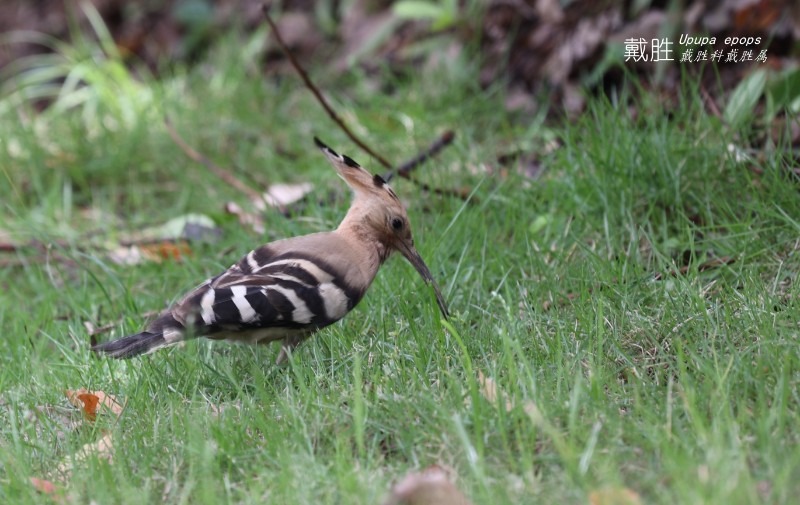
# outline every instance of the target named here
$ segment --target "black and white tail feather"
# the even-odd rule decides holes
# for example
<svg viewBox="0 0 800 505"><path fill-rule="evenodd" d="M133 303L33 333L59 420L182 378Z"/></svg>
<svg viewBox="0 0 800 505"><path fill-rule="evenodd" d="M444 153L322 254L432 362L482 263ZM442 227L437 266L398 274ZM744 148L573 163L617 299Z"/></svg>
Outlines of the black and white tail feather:
<svg viewBox="0 0 800 505"><path fill-rule="evenodd" d="M405 211L391 188L378 176L372 176L349 157L340 155L315 138L318 147L323 151L339 174L355 192L355 198L350 210L337 230L276 241L253 250L221 274L205 281L160 315L143 332L93 346L93 350L115 358L129 358L148 353L195 336L257 344L281 340L282 348L277 361L284 362L289 352L312 333L339 320L357 305L370 285L379 267L394 250L400 251L434 288L442 313L447 317L446 305L428 269L414 248Z"/></svg>
<svg viewBox="0 0 800 505"><path fill-rule="evenodd" d="M91 349L97 352L102 352L113 358L125 359L152 352L167 345L167 343L162 333L153 333L147 331L131 335L109 342L95 345Z"/></svg>

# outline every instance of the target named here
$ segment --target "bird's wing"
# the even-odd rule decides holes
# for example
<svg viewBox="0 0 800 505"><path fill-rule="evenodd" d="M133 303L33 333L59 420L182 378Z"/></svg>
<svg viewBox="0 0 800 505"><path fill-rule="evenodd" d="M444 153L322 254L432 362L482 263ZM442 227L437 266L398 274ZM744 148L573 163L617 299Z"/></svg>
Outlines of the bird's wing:
<svg viewBox="0 0 800 505"><path fill-rule="evenodd" d="M200 334L211 334L220 331L248 330L262 328L312 329L324 327L343 317L358 301L363 293L350 288L340 280L334 268L323 259L298 251L276 251L269 246L264 246L251 252L220 275L210 279L193 290L171 309L173 317L187 327L192 327Z"/></svg>

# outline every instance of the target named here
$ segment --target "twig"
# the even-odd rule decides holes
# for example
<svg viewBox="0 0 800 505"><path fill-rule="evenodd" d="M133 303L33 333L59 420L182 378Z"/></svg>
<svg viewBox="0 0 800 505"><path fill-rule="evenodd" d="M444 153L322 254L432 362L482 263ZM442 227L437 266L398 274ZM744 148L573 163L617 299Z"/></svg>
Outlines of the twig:
<svg viewBox="0 0 800 505"><path fill-rule="evenodd" d="M269 26L279 46L301 78L306 86L316 98L331 118L347 135L352 141L373 157L391 173L395 173L415 183L422 189L436 194L454 196L466 201L469 197L469 191L434 188L411 177L409 172L428 158L434 155L452 142L454 134L448 131L425 152L412 159L395 170L389 162L363 142L353 133L336 113L318 89L284 42L277 27L269 14L269 8L268 4L262 4L262 11Z"/></svg>
<svg viewBox="0 0 800 505"><path fill-rule="evenodd" d="M700 86L700 91L703 98L707 103L710 111L715 117L720 118L723 116L718 106L712 96L708 92L702 84Z"/></svg>
<svg viewBox="0 0 800 505"><path fill-rule="evenodd" d="M253 189L226 170L217 165L188 145L176 131L168 117L164 117L164 124L171 138L184 152L191 159L204 165L213 173L231 186L245 194L255 203L263 202L261 194Z"/></svg>
<svg viewBox="0 0 800 505"><path fill-rule="evenodd" d="M411 175L408 175L407 179L414 182L416 184L423 190L442 196L449 196L458 198L466 202L474 203L478 201L476 197L470 198L471 190L469 187L463 187L460 189L445 188L433 187L427 184L414 179Z"/></svg>
<svg viewBox="0 0 800 505"><path fill-rule="evenodd" d="M332 108L324 97L310 79L308 75L289 49L284 42L277 27L269 14L269 7L266 3L262 5L262 11L275 39L282 50L289 60L291 64L300 76L306 86L314 95L334 122L347 134L349 138L366 152L380 162L385 168L390 170L393 166L386 159L373 150L356 136L347 126Z"/></svg>
<svg viewBox="0 0 800 505"><path fill-rule="evenodd" d="M432 144L427 149L408 161L404 163L395 169L391 170L385 174L383 178L388 182L393 178L395 174L404 178L410 178L410 172L429 159L437 154L445 147L452 143L455 135L453 131L449 130L443 134Z"/></svg>
<svg viewBox="0 0 800 505"><path fill-rule="evenodd" d="M390 171L385 174L384 179L389 182L395 174L418 185L422 190L432 192L439 195L452 196L465 201L469 198L470 191L466 189L459 190L455 189L431 187L431 186L418 180L411 175L411 172L423 163L440 152L443 148L451 144L454 139L455 135L453 131L448 130L424 151L401 165L396 169Z"/></svg>

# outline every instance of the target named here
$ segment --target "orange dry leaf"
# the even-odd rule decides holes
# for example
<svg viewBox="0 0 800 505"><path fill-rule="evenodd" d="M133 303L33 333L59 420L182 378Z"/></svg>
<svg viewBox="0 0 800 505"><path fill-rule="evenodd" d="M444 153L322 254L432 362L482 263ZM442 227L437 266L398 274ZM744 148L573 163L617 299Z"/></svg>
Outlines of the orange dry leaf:
<svg viewBox="0 0 800 505"><path fill-rule="evenodd" d="M70 402L75 406L82 409L87 419L95 422L97 414L98 406L102 405L117 417L121 414L123 407L116 399L113 395L109 395L101 391L89 391L85 389L77 390L65 390L65 393Z"/></svg>
<svg viewBox="0 0 800 505"><path fill-rule="evenodd" d="M62 500L62 490L59 488L51 481L34 477L30 477L30 482L37 491L50 497L59 504Z"/></svg>
<svg viewBox="0 0 800 505"><path fill-rule="evenodd" d="M192 256L192 250L186 241L175 242L163 241L150 244L143 244L138 246L145 258L158 263L164 260L182 260L184 256Z"/></svg>

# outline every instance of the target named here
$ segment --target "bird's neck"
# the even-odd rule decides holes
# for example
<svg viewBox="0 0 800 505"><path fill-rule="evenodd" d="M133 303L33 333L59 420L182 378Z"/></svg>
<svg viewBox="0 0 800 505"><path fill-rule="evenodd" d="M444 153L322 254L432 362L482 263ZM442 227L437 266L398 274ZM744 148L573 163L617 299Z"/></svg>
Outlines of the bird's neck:
<svg viewBox="0 0 800 505"><path fill-rule="evenodd" d="M370 266L374 266L376 273L378 268L391 254L392 250L386 242L383 236L382 238L369 223L364 213L355 207L352 207L337 229L337 233L347 240L354 249L362 253L364 257L369 258L368 262Z"/></svg>

